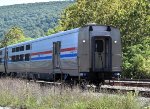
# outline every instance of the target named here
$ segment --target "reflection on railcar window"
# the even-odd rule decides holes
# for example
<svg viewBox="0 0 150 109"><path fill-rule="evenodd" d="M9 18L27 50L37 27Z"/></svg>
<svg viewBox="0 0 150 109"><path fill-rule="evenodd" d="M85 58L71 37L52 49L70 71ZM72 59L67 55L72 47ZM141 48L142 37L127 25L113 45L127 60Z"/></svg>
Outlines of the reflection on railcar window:
<svg viewBox="0 0 150 109"><path fill-rule="evenodd" d="M20 51L24 51L24 46L21 46L20 49Z"/></svg>
<svg viewBox="0 0 150 109"><path fill-rule="evenodd" d="M30 54L25 54L25 61L29 61L30 59Z"/></svg>
<svg viewBox="0 0 150 109"><path fill-rule="evenodd" d="M98 52L103 52L103 40L96 40L95 43L95 51Z"/></svg>
<svg viewBox="0 0 150 109"><path fill-rule="evenodd" d="M15 48L12 48L12 52L15 52Z"/></svg>
<svg viewBox="0 0 150 109"><path fill-rule="evenodd" d="M30 45L26 45L26 50L30 50Z"/></svg>

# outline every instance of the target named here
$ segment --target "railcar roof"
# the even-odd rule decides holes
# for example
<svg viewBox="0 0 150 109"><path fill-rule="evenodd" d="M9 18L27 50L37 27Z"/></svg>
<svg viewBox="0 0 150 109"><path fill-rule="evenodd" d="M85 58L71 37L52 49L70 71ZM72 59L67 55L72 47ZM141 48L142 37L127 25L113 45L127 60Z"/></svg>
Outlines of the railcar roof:
<svg viewBox="0 0 150 109"><path fill-rule="evenodd" d="M19 46L25 44L23 45L27 44L38 41L42 40L56 37L68 34L79 31L79 28L74 28L76 29L73 29L65 31L61 31L57 33L47 36L42 37L28 41L23 42L11 45L10 45L6 47L10 47ZM81 28L89 26L105 26L103 27L109 26L114 28L118 28L110 25L103 25L95 24L91 23L93 24L88 24L81 27ZM5 48L0 48L0 50L3 50Z"/></svg>
<svg viewBox="0 0 150 109"><path fill-rule="evenodd" d="M87 24L81 27L93 26L102 26L106 27L109 26L113 28L119 28L112 25L103 25L94 23L90 23L88 24Z"/></svg>
<svg viewBox="0 0 150 109"><path fill-rule="evenodd" d="M8 47L12 47L21 45L25 44L23 45L27 44L38 41L42 40L56 37L68 34L75 32L76 32L80 29L78 28L74 28L76 29L73 29L65 31L61 31L57 33L50 35L42 37L28 41L22 42L20 43L7 46ZM1 48L0 50L1 50L5 48Z"/></svg>

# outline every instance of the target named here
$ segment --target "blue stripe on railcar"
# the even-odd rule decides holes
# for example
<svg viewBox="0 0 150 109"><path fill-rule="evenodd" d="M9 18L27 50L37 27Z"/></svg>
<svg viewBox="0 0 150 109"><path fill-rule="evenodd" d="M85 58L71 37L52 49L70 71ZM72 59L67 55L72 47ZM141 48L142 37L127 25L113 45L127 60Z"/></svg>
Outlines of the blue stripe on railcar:
<svg viewBox="0 0 150 109"><path fill-rule="evenodd" d="M72 58L77 57L77 53L73 53L75 54L64 54L60 55L60 57L61 59L66 58L67 59L68 58ZM42 60L51 60L52 58L52 56L44 56L46 57L41 57L31 58L31 61Z"/></svg>

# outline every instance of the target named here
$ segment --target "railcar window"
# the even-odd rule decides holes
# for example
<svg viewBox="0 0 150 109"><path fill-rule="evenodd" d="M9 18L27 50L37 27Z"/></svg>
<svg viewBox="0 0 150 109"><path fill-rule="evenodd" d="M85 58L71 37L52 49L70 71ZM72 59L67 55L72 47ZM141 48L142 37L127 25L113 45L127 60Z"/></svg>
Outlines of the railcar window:
<svg viewBox="0 0 150 109"><path fill-rule="evenodd" d="M30 45L26 45L26 50L30 50L31 46L30 48Z"/></svg>
<svg viewBox="0 0 150 109"><path fill-rule="evenodd" d="M2 55L2 51L0 51L0 55Z"/></svg>
<svg viewBox="0 0 150 109"><path fill-rule="evenodd" d="M19 48L21 47L16 47L16 52L19 52Z"/></svg>
<svg viewBox="0 0 150 109"><path fill-rule="evenodd" d="M56 46L57 48L56 44L58 43L54 42L53 43L53 54L57 54L57 53Z"/></svg>
<svg viewBox="0 0 150 109"><path fill-rule="evenodd" d="M24 51L24 46L21 46L20 49L20 51Z"/></svg>
<svg viewBox="0 0 150 109"><path fill-rule="evenodd" d="M16 51L15 48L12 48L12 52L15 52Z"/></svg>
<svg viewBox="0 0 150 109"><path fill-rule="evenodd" d="M54 54L60 54L61 45L61 41L56 41L58 42L53 42L53 50Z"/></svg>
<svg viewBox="0 0 150 109"><path fill-rule="evenodd" d="M2 58L0 58L0 63L2 63Z"/></svg>
<svg viewBox="0 0 150 109"><path fill-rule="evenodd" d="M103 40L96 40L95 43L95 51L98 52L103 52Z"/></svg>
<svg viewBox="0 0 150 109"><path fill-rule="evenodd" d="M60 53L61 45L61 41L57 41L57 51L59 55Z"/></svg>
<svg viewBox="0 0 150 109"><path fill-rule="evenodd" d="M18 58L21 56L17 55L16 56L16 61L17 61L21 60Z"/></svg>
<svg viewBox="0 0 150 109"><path fill-rule="evenodd" d="M29 61L30 59L30 54L25 54L25 61Z"/></svg>
<svg viewBox="0 0 150 109"><path fill-rule="evenodd" d="M12 62L15 62L16 60L16 56L12 56L11 58Z"/></svg>
<svg viewBox="0 0 150 109"><path fill-rule="evenodd" d="M23 61L24 59L24 54L21 54L20 57L20 61Z"/></svg>

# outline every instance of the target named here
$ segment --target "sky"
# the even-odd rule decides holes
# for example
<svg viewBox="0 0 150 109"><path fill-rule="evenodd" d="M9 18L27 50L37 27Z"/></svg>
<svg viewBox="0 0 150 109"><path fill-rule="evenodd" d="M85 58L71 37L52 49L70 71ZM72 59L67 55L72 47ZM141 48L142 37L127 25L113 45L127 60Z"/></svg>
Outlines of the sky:
<svg viewBox="0 0 150 109"><path fill-rule="evenodd" d="M17 4L29 3L42 2L56 1L64 1L62 0L0 0L0 6L12 5Z"/></svg>

